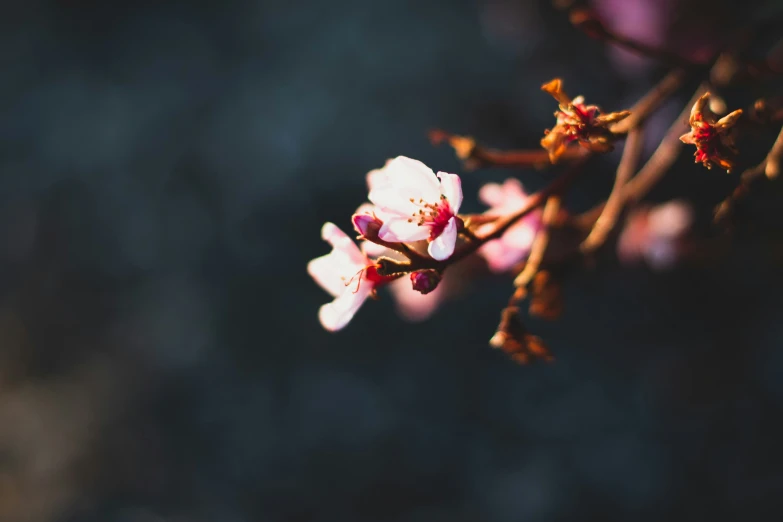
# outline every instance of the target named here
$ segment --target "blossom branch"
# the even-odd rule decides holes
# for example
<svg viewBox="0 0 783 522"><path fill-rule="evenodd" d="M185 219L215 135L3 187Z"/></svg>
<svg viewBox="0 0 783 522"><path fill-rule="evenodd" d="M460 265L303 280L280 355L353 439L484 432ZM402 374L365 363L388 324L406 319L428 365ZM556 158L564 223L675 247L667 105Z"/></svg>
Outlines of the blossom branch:
<svg viewBox="0 0 783 522"><path fill-rule="evenodd" d="M629 109L630 116L612 126L611 131L615 134L623 134L643 124L650 115L665 101L675 92L681 87L686 77L686 70L679 68L670 72Z"/></svg>
<svg viewBox="0 0 783 522"><path fill-rule="evenodd" d="M530 283L535 275L538 271L549 243L549 236L550 228L554 222L560 209L561 200L556 194L547 199L544 209L542 221L542 227L538 232L531 247L531 251L526 263L522 271L514 280L514 286L518 288L524 288Z"/></svg>

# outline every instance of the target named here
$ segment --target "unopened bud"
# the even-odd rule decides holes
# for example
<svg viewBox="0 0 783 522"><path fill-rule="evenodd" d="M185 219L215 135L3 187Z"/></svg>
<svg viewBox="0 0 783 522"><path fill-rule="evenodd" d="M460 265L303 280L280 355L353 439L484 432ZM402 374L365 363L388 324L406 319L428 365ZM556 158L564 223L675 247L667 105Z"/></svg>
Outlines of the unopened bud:
<svg viewBox="0 0 783 522"><path fill-rule="evenodd" d="M441 275L437 270L431 269L423 269L411 273L410 277L413 289L423 294L427 294L434 290L438 285L441 279Z"/></svg>
<svg viewBox="0 0 783 522"><path fill-rule="evenodd" d="M365 213L363 214L355 214L352 216L352 220L355 230L363 237L370 240L377 239L379 230L384 223L374 215L369 213Z"/></svg>

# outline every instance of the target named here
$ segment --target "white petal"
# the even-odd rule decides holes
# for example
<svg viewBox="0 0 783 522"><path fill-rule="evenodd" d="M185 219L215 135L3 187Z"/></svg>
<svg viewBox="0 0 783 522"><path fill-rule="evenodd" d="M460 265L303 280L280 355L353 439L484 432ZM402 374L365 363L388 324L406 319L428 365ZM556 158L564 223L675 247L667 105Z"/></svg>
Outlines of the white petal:
<svg viewBox="0 0 783 522"><path fill-rule="evenodd" d="M366 257L348 236L332 223L326 223L322 229L322 238L330 243L333 247L330 253L312 260L307 265L308 274L325 290L333 296L341 294L345 287L345 282L351 278L357 272L367 265Z"/></svg>
<svg viewBox="0 0 783 522"><path fill-rule="evenodd" d="M307 272L315 281L321 287L334 297L340 294L345 288L344 284L345 282L342 268L344 265L338 257L331 253L309 261L307 268Z"/></svg>
<svg viewBox="0 0 783 522"><path fill-rule="evenodd" d="M370 182L371 188L368 199L383 210L402 215L409 216L420 208L409 200L413 199L416 203L420 200L429 203L437 203L440 197L440 185L434 173L421 162L406 157L400 156L389 162L382 172L374 174Z"/></svg>
<svg viewBox="0 0 783 522"><path fill-rule="evenodd" d="M385 168L387 179L400 186L410 186L414 187L422 185L438 191L438 183L434 172L422 162L403 156L399 156L388 162Z"/></svg>
<svg viewBox="0 0 783 522"><path fill-rule="evenodd" d="M368 199L380 209L384 213L388 215L403 216L407 219L417 212L421 207L410 200L412 199L416 202L423 198L416 192L403 187L385 185L381 187L373 189L368 195Z"/></svg>
<svg viewBox="0 0 783 522"><path fill-rule="evenodd" d="M323 305L319 310L318 316L322 325L326 330L334 332L339 330L348 324L358 310L370 294L374 286L366 281L362 281L356 292L354 287L346 288L333 302Z"/></svg>
<svg viewBox="0 0 783 522"><path fill-rule="evenodd" d="M407 217L397 217L385 220L379 232L379 236L386 241L399 242L403 242L423 240L428 238L430 233L430 228L426 226L419 226L417 221L409 222Z"/></svg>
<svg viewBox="0 0 783 522"><path fill-rule="evenodd" d="M366 259L354 241L338 227L332 223L326 222L322 228L322 238L333 246L334 250L345 256L353 265L359 265L364 266L366 263Z"/></svg>
<svg viewBox="0 0 783 522"><path fill-rule="evenodd" d="M376 258L382 256L388 256L390 251L385 247L369 241L362 241L360 247L364 254L370 257Z"/></svg>
<svg viewBox="0 0 783 522"><path fill-rule="evenodd" d="M459 211L463 198L461 183L459 176L455 174L451 174L443 172L439 172L437 175L441 182L441 193L448 199L451 210L456 214Z"/></svg>
<svg viewBox="0 0 783 522"><path fill-rule="evenodd" d="M444 260L451 256L455 248L457 236L457 226L455 218L451 218L444 229L442 233L429 244L428 251L431 257L436 260Z"/></svg>

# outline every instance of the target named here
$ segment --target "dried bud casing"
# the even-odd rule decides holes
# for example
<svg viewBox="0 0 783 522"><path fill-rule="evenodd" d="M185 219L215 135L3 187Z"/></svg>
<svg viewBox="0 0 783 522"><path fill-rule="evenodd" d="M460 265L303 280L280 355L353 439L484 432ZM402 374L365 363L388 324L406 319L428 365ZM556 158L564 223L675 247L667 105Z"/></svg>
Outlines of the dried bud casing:
<svg viewBox="0 0 783 522"><path fill-rule="evenodd" d="M520 318L520 311L518 307L510 306L503 310L498 330L490 340L490 345L495 348L501 349L517 362L524 364L533 359L539 359L549 362L554 359L542 340L538 337L528 333Z"/></svg>
<svg viewBox="0 0 783 522"><path fill-rule="evenodd" d="M563 308L562 289L560 283L552 277L548 271L539 271L533 279L531 296L529 310L530 315L548 320L556 320L562 313Z"/></svg>
<svg viewBox="0 0 783 522"><path fill-rule="evenodd" d="M410 277L413 289L423 294L427 294L436 289L442 278L441 274L437 270L431 269L423 269L411 273Z"/></svg>

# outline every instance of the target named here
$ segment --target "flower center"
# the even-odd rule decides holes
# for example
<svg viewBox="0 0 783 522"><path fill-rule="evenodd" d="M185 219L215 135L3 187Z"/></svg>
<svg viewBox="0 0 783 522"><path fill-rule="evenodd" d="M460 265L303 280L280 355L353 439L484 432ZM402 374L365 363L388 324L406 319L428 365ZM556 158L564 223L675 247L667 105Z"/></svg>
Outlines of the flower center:
<svg viewBox="0 0 783 522"><path fill-rule="evenodd" d="M445 195L441 195L440 200L436 203L425 202L422 198L417 201L412 197L410 201L419 207L418 211L413 213L411 218L407 219L409 223L416 222L420 226L425 226L430 227L430 233L429 242L440 236L451 218L455 217L448 200Z"/></svg>
<svg viewBox="0 0 783 522"><path fill-rule="evenodd" d="M363 279L365 280L375 288L386 284L398 278L398 275L390 276L383 276L378 273L376 264L371 264L360 270L344 283L346 287L351 285L355 282L356 286L352 291L355 295L359 290ZM342 279L347 280L344 276ZM373 262L368 260L371 263Z"/></svg>

